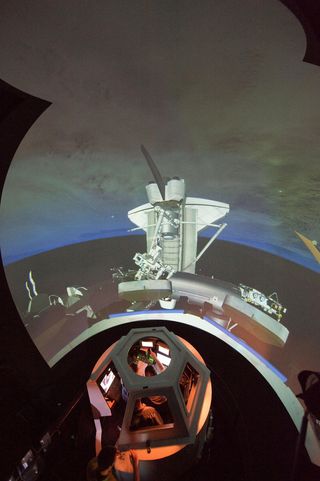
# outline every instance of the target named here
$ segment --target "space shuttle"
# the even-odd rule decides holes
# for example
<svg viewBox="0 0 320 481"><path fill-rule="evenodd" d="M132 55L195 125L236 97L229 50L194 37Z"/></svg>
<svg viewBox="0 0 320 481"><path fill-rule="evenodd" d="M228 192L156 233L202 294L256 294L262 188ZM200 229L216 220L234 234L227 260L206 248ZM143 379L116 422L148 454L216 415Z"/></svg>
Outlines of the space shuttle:
<svg viewBox="0 0 320 481"><path fill-rule="evenodd" d="M165 182L147 150L141 145L142 151L155 179L146 186L147 197L149 202L129 211L128 216L131 222L146 233L147 250L144 254L137 253L134 258L135 262L139 269L136 275L136 279L151 279L170 278L176 271L195 273L196 263L207 249L227 225L215 223L227 215L230 209L229 204L195 197L186 197L185 184L184 179L173 177ZM197 241L199 232L207 227L215 228L215 232L202 251L197 255Z"/></svg>

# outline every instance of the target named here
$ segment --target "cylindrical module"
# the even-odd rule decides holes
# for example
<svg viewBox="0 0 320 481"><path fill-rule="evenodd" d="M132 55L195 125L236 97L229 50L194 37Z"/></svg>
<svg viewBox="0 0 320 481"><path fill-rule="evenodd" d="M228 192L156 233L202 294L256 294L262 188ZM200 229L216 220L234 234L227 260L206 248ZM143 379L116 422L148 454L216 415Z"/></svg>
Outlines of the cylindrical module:
<svg viewBox="0 0 320 481"><path fill-rule="evenodd" d="M164 200L161 195L158 185L154 182L150 182L146 187L147 196L150 203L150 204L154 205L155 203L160 202Z"/></svg>
<svg viewBox="0 0 320 481"><path fill-rule="evenodd" d="M166 200L175 201L179 202L183 200L185 196L185 184L184 179L172 178L167 183L165 188L166 196Z"/></svg>

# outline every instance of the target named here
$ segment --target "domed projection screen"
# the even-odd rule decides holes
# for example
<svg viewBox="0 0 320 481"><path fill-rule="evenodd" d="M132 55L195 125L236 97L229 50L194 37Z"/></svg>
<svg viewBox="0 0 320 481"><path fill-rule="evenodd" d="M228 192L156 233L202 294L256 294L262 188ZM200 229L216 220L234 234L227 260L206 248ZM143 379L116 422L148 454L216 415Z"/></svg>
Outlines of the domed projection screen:
<svg viewBox="0 0 320 481"><path fill-rule="evenodd" d="M292 383L300 369L317 369L317 348L320 340L316 296L319 292L319 179L320 69L302 61L307 43L302 27L290 11L279 1L260 2L227 0L223 2L147 2L108 2L95 7L72 0L64 4L30 1L26 6L15 0L1 6L0 78L15 88L51 103L25 136L12 161L3 190L1 206L1 251L8 283L26 329L50 366L76 345L108 325L108 313L159 307L188 309L195 305L200 316L208 315L277 365ZM198 302L195 291L191 303L172 288L177 270L219 281L220 293ZM232 316L245 303L247 317L254 313L260 328L280 323L282 348L251 331L242 320ZM118 282L152 282L150 299L118 296ZM226 301L216 300L229 288L241 300L225 310ZM156 188L149 199L145 187L152 180ZM177 191L167 179L184 180ZM147 204L148 211L141 214L133 209ZM209 215L202 214L209 205Z"/></svg>

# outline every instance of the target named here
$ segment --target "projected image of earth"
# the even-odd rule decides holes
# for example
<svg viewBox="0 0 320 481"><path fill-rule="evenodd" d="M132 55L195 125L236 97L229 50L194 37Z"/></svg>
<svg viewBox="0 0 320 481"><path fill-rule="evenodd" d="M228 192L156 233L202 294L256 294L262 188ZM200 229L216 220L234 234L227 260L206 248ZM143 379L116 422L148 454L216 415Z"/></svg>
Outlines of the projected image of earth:
<svg viewBox="0 0 320 481"><path fill-rule="evenodd" d="M254 283L257 289L278 292L283 304L292 302L280 277L292 262L296 280L304 269L318 283L320 265L295 232L300 233L315 243L320 240L320 145L318 131L320 123L320 68L302 61L306 43L304 32L296 18L278 1L263 2L230 0L193 2L183 1L117 2L39 2L32 0L26 4L13 0L1 2L0 10L0 78L22 91L51 102L51 106L42 114L23 140L13 159L3 190L1 205L1 253L11 291L23 317L35 289L51 295L57 313L41 325L33 318L24 321L42 354L49 361L74 337L96 321L90 314L84 301L79 321L62 320L60 300L68 286L95 298L96 309L103 315L107 306L119 302L109 268L122 265L133 266L132 258L138 247L143 251L145 240L128 220L127 211L147 201L145 187L152 175L140 150L140 143L146 146L164 177L179 176L185 180L187 195L230 204L230 212L223 221L228 224L199 267L205 275L217 275L230 282ZM274 265L282 266L276 277L267 268L266 275L250 266L250 276L238 258L226 258L249 248L258 249ZM296 328L301 344L293 343L289 351L300 349L300 364L311 338L299 331L297 307L294 316L288 307L288 329ZM259 349L267 356L289 360L290 355L271 353L261 345ZM299 302L303 312L310 308L314 297L305 297ZM314 307L308 320L311 333L316 316ZM309 295L318 291L313 282ZM222 256L217 265L216 249ZM212 236L210 228L201 235ZM310 369L314 358L310 348Z"/></svg>

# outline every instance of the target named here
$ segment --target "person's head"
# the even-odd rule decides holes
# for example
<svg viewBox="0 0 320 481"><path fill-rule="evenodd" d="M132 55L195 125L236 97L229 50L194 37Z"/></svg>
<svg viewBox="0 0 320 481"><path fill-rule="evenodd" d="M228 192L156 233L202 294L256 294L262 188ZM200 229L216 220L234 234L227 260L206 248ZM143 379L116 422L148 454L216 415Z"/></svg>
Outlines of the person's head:
<svg viewBox="0 0 320 481"><path fill-rule="evenodd" d="M153 366L151 365L147 365L145 369L145 376L148 377L155 376L156 374L156 372Z"/></svg>
<svg viewBox="0 0 320 481"><path fill-rule="evenodd" d="M100 473L101 474L105 475L112 467L115 459L116 451L116 450L115 446L109 445L104 447L103 447L97 457L98 469Z"/></svg>
<svg viewBox="0 0 320 481"><path fill-rule="evenodd" d="M134 413L135 412L139 411L146 405L142 402L141 398L138 398L135 403Z"/></svg>
<svg viewBox="0 0 320 481"><path fill-rule="evenodd" d="M137 363L133 362L130 363L130 367L136 374L138 370L138 366Z"/></svg>

